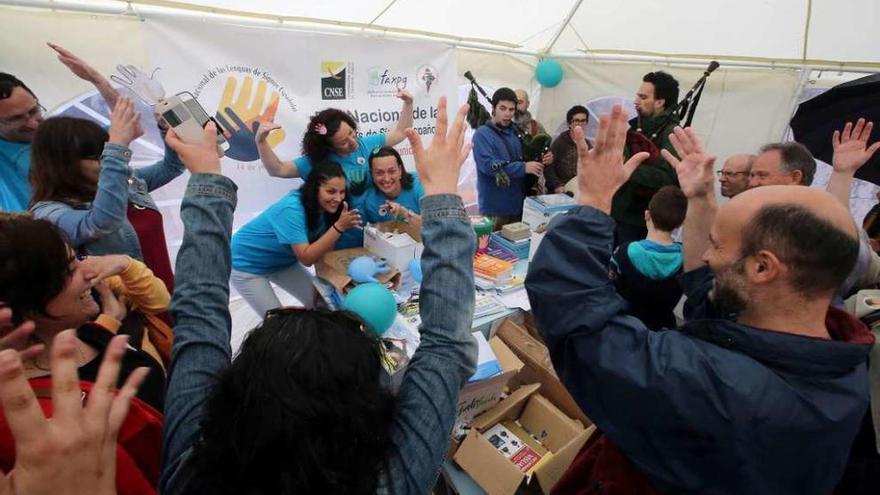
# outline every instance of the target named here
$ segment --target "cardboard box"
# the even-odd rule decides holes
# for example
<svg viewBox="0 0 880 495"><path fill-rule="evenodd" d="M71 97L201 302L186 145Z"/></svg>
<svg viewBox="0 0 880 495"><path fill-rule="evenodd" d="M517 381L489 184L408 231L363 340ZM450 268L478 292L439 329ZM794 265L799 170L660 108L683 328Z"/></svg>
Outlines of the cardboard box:
<svg viewBox="0 0 880 495"><path fill-rule="evenodd" d="M553 217L570 209L577 205L574 199L565 194L549 194L525 198L523 206L522 222L528 224L531 229L535 230L542 224L548 223Z"/></svg>
<svg viewBox="0 0 880 495"><path fill-rule="evenodd" d="M477 416L500 402L508 383L519 371L523 367L523 363L517 357L499 338L495 337L489 339L489 346L494 353L502 371L501 374L482 380L467 383L460 392L457 407L457 414L455 426L453 430L453 436L457 436L463 426L467 425Z"/></svg>
<svg viewBox="0 0 880 495"><path fill-rule="evenodd" d="M345 294L356 285L347 274L348 266L353 259L362 256L372 256L373 254L364 248L354 248L332 251L326 254L316 263L315 267L317 276L329 283L341 294ZM383 284L391 282L395 289L399 286L401 277L399 270L393 269L387 274L376 275L376 279Z"/></svg>
<svg viewBox="0 0 880 495"><path fill-rule="evenodd" d="M396 268L401 272L407 272L410 260L420 257L424 248L420 231L411 224L400 221L393 221L376 224L368 224L364 230L364 248L374 254L388 260L389 264Z"/></svg>
<svg viewBox="0 0 880 495"><path fill-rule="evenodd" d="M566 415L538 392L542 385L535 384L522 387L474 420L471 429L452 458L488 495L513 495L523 484L547 494L562 476L595 429L584 425ZM502 455L484 434L493 427L504 420L515 420L552 454L542 459L529 477L514 462Z"/></svg>
<svg viewBox="0 0 880 495"><path fill-rule="evenodd" d="M586 426L592 424L565 387L559 380L553 367L547 347L524 328L508 318L502 321L497 329L495 338L500 339L507 347L524 364L519 372L510 382L510 388L515 389L531 384L540 383L542 390L542 394L568 416L577 420Z"/></svg>

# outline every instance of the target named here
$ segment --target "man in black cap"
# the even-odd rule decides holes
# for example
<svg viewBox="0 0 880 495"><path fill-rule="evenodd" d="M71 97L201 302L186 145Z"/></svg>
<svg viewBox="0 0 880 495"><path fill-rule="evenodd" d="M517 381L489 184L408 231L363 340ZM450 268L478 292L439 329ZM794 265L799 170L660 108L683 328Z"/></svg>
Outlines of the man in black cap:
<svg viewBox="0 0 880 495"><path fill-rule="evenodd" d="M517 95L511 88L499 88L492 97L492 119L488 121L475 132L472 139L474 156L477 168L478 205L480 213L489 217L495 222L496 229L508 223L516 222L521 220L524 195L524 182L526 173L539 176L543 173L543 163L535 161L524 161L522 145L511 125L517 105Z"/></svg>

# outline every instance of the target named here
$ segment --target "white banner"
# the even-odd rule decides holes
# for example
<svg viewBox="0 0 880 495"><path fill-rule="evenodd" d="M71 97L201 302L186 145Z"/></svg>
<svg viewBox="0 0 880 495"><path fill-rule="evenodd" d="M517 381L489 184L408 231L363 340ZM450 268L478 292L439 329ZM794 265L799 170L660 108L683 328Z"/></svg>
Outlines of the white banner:
<svg viewBox="0 0 880 495"><path fill-rule="evenodd" d="M207 112L236 130L229 138L231 147L223 161L223 172L240 186L234 227L238 228L287 192L301 184L299 180L271 178L261 165L253 140L253 125L257 120L271 118L282 125L282 131L273 132L269 141L280 158L287 161L299 155L302 137L309 117L324 108L333 107L349 112L358 124L358 132L363 135L385 132L394 127L399 119L402 101L393 96L400 88L414 95L414 128L428 140L433 136L437 101L441 94L456 102L456 68L453 48L437 43L398 42L364 37L326 35L162 19L145 21L144 37L151 66L143 69L159 68L156 74L169 95L185 91L194 94ZM153 194L162 206L169 246L174 256L182 236L182 226L179 219L179 202L185 187L185 180L181 178ZM409 167L413 167L410 147L405 141L397 147Z"/></svg>

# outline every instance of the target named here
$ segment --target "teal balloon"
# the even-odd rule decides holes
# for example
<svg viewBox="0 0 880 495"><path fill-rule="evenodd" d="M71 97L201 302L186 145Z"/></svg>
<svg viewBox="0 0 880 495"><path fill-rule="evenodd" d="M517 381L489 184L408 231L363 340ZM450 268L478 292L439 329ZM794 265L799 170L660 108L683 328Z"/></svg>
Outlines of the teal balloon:
<svg viewBox="0 0 880 495"><path fill-rule="evenodd" d="M369 329L377 335L381 336L390 328L394 321L397 313L397 308L394 297L388 289L380 284L374 283L360 284L350 291L346 296L343 302L344 308L357 314L366 324Z"/></svg>
<svg viewBox="0 0 880 495"><path fill-rule="evenodd" d="M557 86L562 80L564 73L562 65L558 61L551 59L542 59L537 65L535 71L535 77L542 86L550 88Z"/></svg>

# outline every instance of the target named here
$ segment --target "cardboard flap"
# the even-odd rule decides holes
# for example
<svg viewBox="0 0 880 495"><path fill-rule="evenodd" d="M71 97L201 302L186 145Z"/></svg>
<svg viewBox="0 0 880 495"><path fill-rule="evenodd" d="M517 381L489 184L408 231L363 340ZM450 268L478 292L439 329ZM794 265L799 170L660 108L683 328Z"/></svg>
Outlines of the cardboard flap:
<svg viewBox="0 0 880 495"><path fill-rule="evenodd" d="M526 405L519 418L520 424L525 428L540 442L552 452L556 453L569 443L572 439L584 430L582 426L567 416L544 397L538 394L533 394Z"/></svg>
<svg viewBox="0 0 880 495"><path fill-rule="evenodd" d="M502 370L506 372L509 371L513 371L518 372L525 365L511 350L502 340L497 337L493 337L488 342L497 359Z"/></svg>
<svg viewBox="0 0 880 495"><path fill-rule="evenodd" d="M467 435L455 454L453 460L469 474L480 487L490 495L513 495L524 478L524 474L511 461L500 455L488 440L476 431L471 430Z"/></svg>
<svg viewBox="0 0 880 495"><path fill-rule="evenodd" d="M536 478L541 489L544 494L549 494L551 490L562 477L571 465L583 446L589 439L596 430L595 425L591 425L556 453L534 473L534 478Z"/></svg>
<svg viewBox="0 0 880 495"><path fill-rule="evenodd" d="M512 386L524 384L541 383L541 394L546 397L569 417L578 421L585 426L592 424L571 395L558 379L549 360L549 353L546 346L529 335L527 331L508 318L500 324L496 336L501 339L516 356L525 364L513 381Z"/></svg>
<svg viewBox="0 0 880 495"><path fill-rule="evenodd" d="M514 419L519 416L529 397L540 388L540 383L526 386L520 388L502 400L494 407L486 411L475 418L472 424L472 428L482 432L504 419Z"/></svg>

